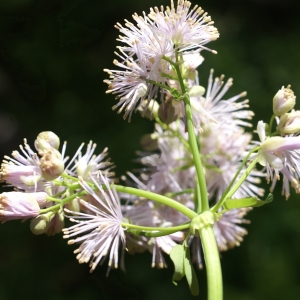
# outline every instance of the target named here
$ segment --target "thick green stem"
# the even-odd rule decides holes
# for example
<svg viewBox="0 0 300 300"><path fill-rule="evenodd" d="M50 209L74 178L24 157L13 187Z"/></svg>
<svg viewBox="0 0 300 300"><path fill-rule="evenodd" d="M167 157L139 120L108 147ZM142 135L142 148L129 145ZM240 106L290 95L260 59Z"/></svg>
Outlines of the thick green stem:
<svg viewBox="0 0 300 300"><path fill-rule="evenodd" d="M208 300L223 300L223 293L222 274L220 261L219 254L213 230L212 225L207 225L200 230L200 234L203 250L205 260L207 277L208 295Z"/></svg>

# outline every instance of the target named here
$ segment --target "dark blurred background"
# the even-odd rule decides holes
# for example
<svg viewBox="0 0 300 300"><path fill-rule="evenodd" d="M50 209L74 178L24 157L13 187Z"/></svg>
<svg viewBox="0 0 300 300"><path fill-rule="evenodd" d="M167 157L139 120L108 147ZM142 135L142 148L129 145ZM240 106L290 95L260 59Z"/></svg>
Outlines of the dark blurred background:
<svg viewBox="0 0 300 300"><path fill-rule="evenodd" d="M165 0L117 0L111 1L89 0L9 0L0 0L0 156L11 154L26 137L31 145L39 131L52 130L63 140L68 140L68 154L72 155L80 144L92 140L98 144L98 152L109 146L111 159L117 164L116 172L119 176L132 168L136 150L140 149L139 140L142 135L152 131L153 124L136 114L130 124L110 109L115 102L113 95L105 95L106 86L104 68L114 68L113 62L118 32L113 25L126 19L131 20L132 13L148 12L150 7L170 4ZM105 278L106 264L90 275L88 265L79 265L72 252L76 247L69 246L61 237L34 236L30 231L28 222L10 221L0 226L0 299L115 299L121 295L121 299L192 299L184 279L176 288L171 281L173 269L172 262L167 260L169 268L165 270L150 269L151 257L149 253L125 256L127 272L112 271L109 278ZM228 93L228 97L247 90L252 110L256 112L255 123L261 119L268 121L271 115L272 97L282 85L291 84L296 95L300 95L300 68L299 41L300 35L299 0L204 0L192 2L203 7L212 17L220 33L220 38L207 46L218 51L218 56L204 51L205 61L199 70L201 82L205 87L210 68L214 68L216 75L224 74L234 78L234 85ZM273 204L252 211L248 216L252 223L247 226L249 232L241 246L221 255L224 278L225 299L249 300L254 299L300 299L300 196L293 193L287 203L280 194L281 185L277 186ZM200 299L206 299L206 271L199 271Z"/></svg>

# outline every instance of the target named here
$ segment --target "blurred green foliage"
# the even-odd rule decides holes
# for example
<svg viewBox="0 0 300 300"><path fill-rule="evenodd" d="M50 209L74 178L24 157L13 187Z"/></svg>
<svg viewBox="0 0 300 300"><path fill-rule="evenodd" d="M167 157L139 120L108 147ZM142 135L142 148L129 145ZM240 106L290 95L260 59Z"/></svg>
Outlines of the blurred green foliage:
<svg viewBox="0 0 300 300"><path fill-rule="evenodd" d="M119 0L111 1L89 0L0 0L0 155L8 155L20 145L25 136L31 145L39 131L51 130L58 134L62 140L68 140L68 154L72 155L80 144L92 140L98 144L99 152L108 146L112 160L117 164L116 172L119 176L134 166L135 151L140 149L139 140L142 135L153 131L153 124L136 114L130 124L110 109L115 102L112 95L105 95L106 85L102 82L106 77L103 68L114 68L112 63L118 33L113 24L131 18L132 13L148 12L150 6L169 5L168 0ZM3 223L0 228L0 299L116 299L122 295L120 299L193 299L184 280L176 288L171 282L173 266L167 257L168 270L150 269L151 254L124 255L127 272L112 271L109 279L105 278L106 266L99 267L93 274L89 274L87 265L79 265L72 251L76 248L68 245L61 237L32 236L28 223L14 222ZM234 85L228 93L228 98L247 89L252 110L256 113L254 125L259 120L267 120L271 116L272 98L282 85L291 84L296 95L300 95L300 68L299 41L300 29L299 12L300 6L297 0L209 0L197 1L192 4L199 4L211 15L220 33L220 38L207 46L218 51L218 56L204 51L205 60L199 71L201 84L205 86L210 68L215 68L215 74L234 78ZM273 203L255 210L248 215L252 222L248 227L249 233L240 247L222 254L222 263L224 278L225 299L251 300L274 299L300 299L300 206L299 195L293 194L287 203L280 194L280 188L278 184ZM206 280L205 271L199 271L200 299L206 299Z"/></svg>

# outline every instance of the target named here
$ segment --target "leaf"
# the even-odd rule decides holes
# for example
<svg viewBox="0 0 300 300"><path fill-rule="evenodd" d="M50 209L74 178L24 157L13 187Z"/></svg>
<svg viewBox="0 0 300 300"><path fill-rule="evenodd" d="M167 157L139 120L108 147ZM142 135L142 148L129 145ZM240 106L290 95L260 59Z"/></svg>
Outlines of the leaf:
<svg viewBox="0 0 300 300"><path fill-rule="evenodd" d="M189 248L187 247L185 247L184 266L184 270L187 280L190 290L193 296L197 296L199 293L199 289L197 277L193 266L190 260L190 255Z"/></svg>
<svg viewBox="0 0 300 300"><path fill-rule="evenodd" d="M175 285L177 285L177 282L175 281L180 281L184 276L184 247L181 245L177 245L173 247L170 254L170 257L174 264L175 270L174 269L174 274L172 280Z"/></svg>
<svg viewBox="0 0 300 300"><path fill-rule="evenodd" d="M264 201L257 199L257 201L256 205L252 206L254 207L258 207L272 202L273 200L273 195L270 193L269 193L266 199L264 200L266 201Z"/></svg>
<svg viewBox="0 0 300 300"><path fill-rule="evenodd" d="M250 207L256 204L257 202L257 198L255 197L248 197L250 198L234 199L229 199L225 201L224 206L227 210L238 208L246 207Z"/></svg>
<svg viewBox="0 0 300 300"><path fill-rule="evenodd" d="M255 197L244 198L240 199L229 199L225 201L224 206L226 210L245 207L259 207L269 203L273 201L273 196L270 192L265 201L263 201Z"/></svg>

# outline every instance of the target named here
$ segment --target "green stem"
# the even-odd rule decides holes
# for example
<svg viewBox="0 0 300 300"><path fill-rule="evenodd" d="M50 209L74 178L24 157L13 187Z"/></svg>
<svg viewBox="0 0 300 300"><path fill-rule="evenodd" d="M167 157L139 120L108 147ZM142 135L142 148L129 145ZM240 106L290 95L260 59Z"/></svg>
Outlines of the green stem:
<svg viewBox="0 0 300 300"><path fill-rule="evenodd" d="M188 218L193 219L193 218L198 215L193 211L182 204L174 200L164 196L154 193L147 191L141 190L136 188L128 187L117 185L113 185L116 190L116 191L134 195L154 201L168 206L182 213L188 217ZM106 189L106 188L103 184L103 188Z"/></svg>
<svg viewBox="0 0 300 300"><path fill-rule="evenodd" d="M273 114L270 120L269 127L269 131L268 129L269 134L268 135L270 136L272 132L272 128L274 120L276 116L277 115Z"/></svg>
<svg viewBox="0 0 300 300"><path fill-rule="evenodd" d="M218 203L220 203L220 205L218 204L211 210L214 212L215 212L221 207L224 202L225 201L223 201L225 197L228 198L227 195L232 187L237 178L244 166L247 162L251 154L259 150L260 148L261 147L256 147L249 151L249 152L242 162L238 170L223 194L221 198Z"/></svg>
<svg viewBox="0 0 300 300"><path fill-rule="evenodd" d="M178 61L178 51L176 51L176 58L177 62L175 63L164 57L164 59L170 63L176 71L180 85L184 103L185 105L186 119L188 131L189 141L190 146L196 170L197 178L196 184L199 184L200 194L201 197L197 197L198 205L197 203L196 207L202 207L202 212L209 210L208 196L207 191L206 183L204 175L203 168L200 157L197 141L194 130L194 126L192 118L192 113L190 101L188 93L187 93L183 78L182 77L180 69L180 64Z"/></svg>
<svg viewBox="0 0 300 300"><path fill-rule="evenodd" d="M201 213L202 209L201 205L201 201L196 200L199 198L201 198L200 189L199 184L196 184L196 188L195 192L196 192L195 198L196 196L195 207L195 211L199 214ZM197 181L197 178L196 179Z"/></svg>
<svg viewBox="0 0 300 300"><path fill-rule="evenodd" d="M171 90L172 89L168 86L152 80L148 80L148 82L158 86L162 88L167 90Z"/></svg>
<svg viewBox="0 0 300 300"><path fill-rule="evenodd" d="M222 201L219 201L211 210L212 212L216 212L223 204L226 200L231 198L233 195L240 187L243 183L254 168L258 160L258 158L257 157L254 161L253 160L240 178L227 194L223 197Z"/></svg>
<svg viewBox="0 0 300 300"><path fill-rule="evenodd" d="M192 119L192 114L190 102L188 94L185 94L184 99L186 114L188 133L189 137L189 141L193 157L196 170L197 177L197 181L195 182L199 184L200 192L200 200L198 196L197 199L198 203L198 207L201 207L203 213L203 211L205 211L209 210L208 197L206 183L205 179L199 151L197 142L194 130L194 127Z"/></svg>
<svg viewBox="0 0 300 300"><path fill-rule="evenodd" d="M175 137L179 138L180 140L184 145L186 147L189 149L190 149L190 145L189 144L180 133L179 131L176 131L171 128L166 124L162 122L159 118L160 117L156 117L155 120L164 130L167 130L171 132L174 136Z"/></svg>
<svg viewBox="0 0 300 300"><path fill-rule="evenodd" d="M172 227L150 227L142 226L126 223L122 223L122 227L127 228L129 233L132 232L134 233L137 232L137 234L149 237L156 237L168 235L173 233L187 229L190 227L190 223L188 223Z"/></svg>
<svg viewBox="0 0 300 300"><path fill-rule="evenodd" d="M208 300L223 300L222 272L220 261L219 254L214 233L213 230L212 225L206 225L199 231L202 244L203 250L206 266L207 279L208 293Z"/></svg>
<svg viewBox="0 0 300 300"><path fill-rule="evenodd" d="M79 197L88 193L86 191L82 191L80 192L79 192L63 199L57 199L53 197L48 196L47 199L47 200L56 202L60 202L59 203L50 207L45 209L42 209L38 212L41 214L46 213L50 211L57 211L66 204L66 203L71 201L78 197Z"/></svg>

